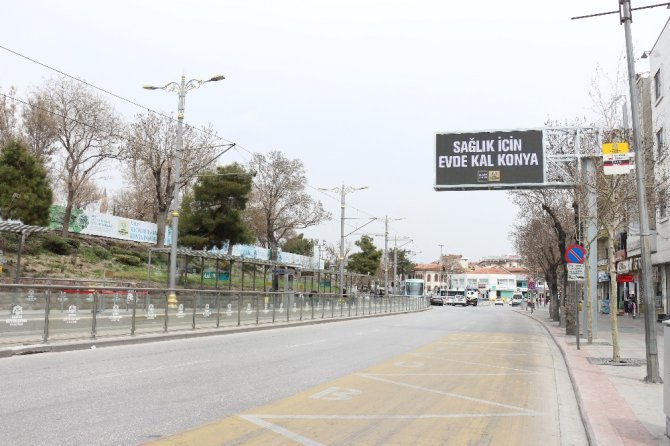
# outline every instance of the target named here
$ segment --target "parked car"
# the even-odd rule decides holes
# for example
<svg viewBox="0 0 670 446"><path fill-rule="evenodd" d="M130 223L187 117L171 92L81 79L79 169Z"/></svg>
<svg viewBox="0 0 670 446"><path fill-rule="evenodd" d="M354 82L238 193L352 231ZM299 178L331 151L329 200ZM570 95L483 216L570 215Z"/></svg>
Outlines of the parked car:
<svg viewBox="0 0 670 446"><path fill-rule="evenodd" d="M439 295L435 295L430 298L430 304L432 305L436 305L443 306L445 303L444 297L443 297Z"/></svg>
<svg viewBox="0 0 670 446"><path fill-rule="evenodd" d="M446 301L448 305L458 305L467 306L467 300L465 295L465 291L461 289L450 289L446 291Z"/></svg>
<svg viewBox="0 0 670 446"><path fill-rule="evenodd" d="M494 305L504 305L504 302L502 297L496 297Z"/></svg>
<svg viewBox="0 0 670 446"><path fill-rule="evenodd" d="M467 305L477 306L478 304L478 291L476 290L467 290L466 293L466 297Z"/></svg>
<svg viewBox="0 0 670 446"><path fill-rule="evenodd" d="M513 294L510 304L512 306L519 306L522 304L523 300L523 298L521 294L515 294L517 293Z"/></svg>
<svg viewBox="0 0 670 446"><path fill-rule="evenodd" d="M453 305L457 305L466 306L468 305L468 302L466 296L463 294L456 294L458 295L454 296L454 301Z"/></svg>
<svg viewBox="0 0 670 446"><path fill-rule="evenodd" d="M444 298L445 300L446 305L454 305L455 297L456 296L450 295L449 295Z"/></svg>

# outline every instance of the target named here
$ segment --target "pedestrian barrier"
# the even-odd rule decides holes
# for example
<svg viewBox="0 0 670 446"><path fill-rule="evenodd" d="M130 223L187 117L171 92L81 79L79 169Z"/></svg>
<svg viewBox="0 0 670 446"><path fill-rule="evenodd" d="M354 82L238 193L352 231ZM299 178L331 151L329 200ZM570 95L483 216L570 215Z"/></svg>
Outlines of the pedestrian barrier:
<svg viewBox="0 0 670 446"><path fill-rule="evenodd" d="M311 293L181 289L176 291L177 302L168 302L168 290L151 288L89 287L82 286L50 285L0 284L0 313L5 321L0 320L0 346L12 346L57 340L94 339L99 337L172 332L176 331L225 328L325 319L360 317L378 314L417 311L430 307L428 299L421 297L395 296L373 296L362 294L342 296L334 293Z"/></svg>

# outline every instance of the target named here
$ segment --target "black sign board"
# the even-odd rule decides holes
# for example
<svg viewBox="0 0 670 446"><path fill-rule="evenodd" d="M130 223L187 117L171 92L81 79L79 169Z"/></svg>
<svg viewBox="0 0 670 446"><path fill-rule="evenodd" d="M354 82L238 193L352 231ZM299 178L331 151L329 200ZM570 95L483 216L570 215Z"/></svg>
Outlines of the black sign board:
<svg viewBox="0 0 670 446"><path fill-rule="evenodd" d="M487 131L471 133L445 133L436 135L435 165L435 190L512 189L544 184L544 151L542 130L511 130L509 131Z"/></svg>

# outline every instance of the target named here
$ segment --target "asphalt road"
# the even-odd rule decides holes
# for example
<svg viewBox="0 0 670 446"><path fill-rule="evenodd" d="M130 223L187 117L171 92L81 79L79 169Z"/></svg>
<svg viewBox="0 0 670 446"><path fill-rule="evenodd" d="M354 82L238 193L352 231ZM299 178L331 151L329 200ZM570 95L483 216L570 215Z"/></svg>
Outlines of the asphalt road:
<svg viewBox="0 0 670 446"><path fill-rule="evenodd" d="M0 361L0 396L5 400L0 409L0 444L25 445L130 445L156 441L168 444L449 444L586 445L585 435L563 360L548 333L535 322L507 307L435 308L428 312L183 340L6 358Z"/></svg>

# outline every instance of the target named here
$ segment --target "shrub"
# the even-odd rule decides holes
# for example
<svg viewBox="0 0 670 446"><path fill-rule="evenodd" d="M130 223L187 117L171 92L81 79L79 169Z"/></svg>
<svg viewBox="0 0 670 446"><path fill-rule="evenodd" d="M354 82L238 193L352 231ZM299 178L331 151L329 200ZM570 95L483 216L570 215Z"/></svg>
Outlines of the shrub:
<svg viewBox="0 0 670 446"><path fill-rule="evenodd" d="M122 255L129 256L133 255L133 252L123 248L121 248L117 246L113 246L109 249L114 256L118 255Z"/></svg>
<svg viewBox="0 0 670 446"><path fill-rule="evenodd" d="M65 240L66 242L72 249L77 250L80 248L80 241L75 239L73 239L69 238Z"/></svg>
<svg viewBox="0 0 670 446"><path fill-rule="evenodd" d="M45 236L42 242L42 247L46 250L55 254L62 255L67 255L71 254L72 250L72 245L68 244L66 239L62 237L53 235Z"/></svg>
<svg viewBox="0 0 670 446"><path fill-rule="evenodd" d="M141 259L133 255L129 255L119 254L120 255L115 255L114 259L118 262L129 266L139 266L141 263Z"/></svg>
<svg viewBox="0 0 670 446"><path fill-rule="evenodd" d="M104 260L107 260L112 258L112 254L106 249L100 246L95 246L91 248L93 253L97 258Z"/></svg>

